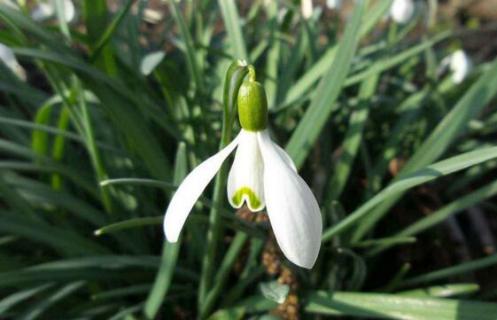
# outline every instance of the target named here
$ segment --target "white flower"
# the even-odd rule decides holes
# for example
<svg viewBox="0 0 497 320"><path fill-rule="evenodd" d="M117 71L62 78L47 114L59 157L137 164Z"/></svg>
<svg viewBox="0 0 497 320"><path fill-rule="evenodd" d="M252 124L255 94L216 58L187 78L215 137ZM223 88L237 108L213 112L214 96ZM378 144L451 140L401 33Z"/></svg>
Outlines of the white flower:
<svg viewBox="0 0 497 320"><path fill-rule="evenodd" d="M56 12L56 5L55 0L51 0L47 2L39 2L36 6L31 13L32 19L36 21L44 21L50 19L54 17ZM64 17L65 21L69 23L73 21L76 15L75 6L71 0L63 0L62 5L63 5Z"/></svg>
<svg viewBox="0 0 497 320"><path fill-rule="evenodd" d="M312 16L313 10L313 5L312 0L301 0L301 12L304 19L308 19Z"/></svg>
<svg viewBox="0 0 497 320"><path fill-rule="evenodd" d="M26 75L25 71L21 65L18 62L12 50L7 46L1 43L0 44L0 60L15 74L22 80L26 80Z"/></svg>
<svg viewBox="0 0 497 320"><path fill-rule="evenodd" d="M413 0L394 0L390 8L390 15L393 20L398 23L403 24L407 23L412 17L414 13L415 6Z"/></svg>
<svg viewBox="0 0 497 320"><path fill-rule="evenodd" d="M166 212L164 220L164 229L166 237L170 242L176 242L187 217L199 197L229 155L238 147L232 167L229 174L227 186L227 193L230 204L235 208L240 208L245 202L251 211L261 211L265 206L277 241L285 256L292 262L301 267L310 268L314 265L319 251L321 242L322 224L319 206L311 190L297 172L293 162L283 149L276 145L271 139L267 130L255 131L242 130L230 144L195 168L184 180L175 193Z"/></svg>
<svg viewBox="0 0 497 320"><path fill-rule="evenodd" d="M342 4L342 0L327 0L326 2L326 6L331 10L336 9L336 10L340 9Z"/></svg>
<svg viewBox="0 0 497 320"><path fill-rule="evenodd" d="M472 69L472 62L469 56L462 50L456 50L450 57L450 63L449 67L452 72L452 79L454 83L458 84L462 82L468 75Z"/></svg>

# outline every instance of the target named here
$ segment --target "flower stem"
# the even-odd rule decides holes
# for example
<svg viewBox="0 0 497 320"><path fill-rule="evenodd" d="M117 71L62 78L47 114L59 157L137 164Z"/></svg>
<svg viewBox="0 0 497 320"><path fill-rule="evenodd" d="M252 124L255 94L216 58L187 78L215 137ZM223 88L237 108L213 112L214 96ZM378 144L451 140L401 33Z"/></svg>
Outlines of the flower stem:
<svg viewBox="0 0 497 320"><path fill-rule="evenodd" d="M202 264L202 270L200 282L198 301L198 310L203 310L207 293L211 286L215 264L218 244L223 231L220 223L221 219L220 211L221 213L222 198L224 194L223 190L225 186L225 182L228 174L228 170L227 165L223 164L216 178L215 183L212 203L213 203L209 218L209 227L207 235L207 240L206 251L203 257ZM248 68L246 64L239 61L236 61L231 64L226 74L223 97L224 110L223 117L222 135L219 149L224 148L232 140L232 128L236 113L236 102L239 88L248 72Z"/></svg>

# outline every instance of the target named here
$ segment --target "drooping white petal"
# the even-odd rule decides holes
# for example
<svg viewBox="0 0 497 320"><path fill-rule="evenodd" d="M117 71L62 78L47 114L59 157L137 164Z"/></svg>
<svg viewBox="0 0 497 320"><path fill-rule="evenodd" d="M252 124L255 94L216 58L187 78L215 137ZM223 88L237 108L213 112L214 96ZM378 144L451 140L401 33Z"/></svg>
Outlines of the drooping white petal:
<svg viewBox="0 0 497 320"><path fill-rule="evenodd" d="M264 186L267 211L276 239L282 251L289 260L299 266L310 269L314 265L320 249L322 232L322 220L319 206L312 192L303 179L288 165L286 160L281 155L277 147L271 140L267 131L258 132L258 137L264 164Z"/></svg>
<svg viewBox="0 0 497 320"><path fill-rule="evenodd" d="M238 144L240 134L227 146L220 151L203 162L199 165L191 172L186 177L176 191L166 211L164 219L164 232L166 237L169 242L176 242L187 217L199 197L208 184L219 170L223 162L236 147Z"/></svg>
<svg viewBox="0 0 497 320"><path fill-rule="evenodd" d="M458 84L462 82L468 75L472 69L472 64L471 60L467 54L462 50L456 50L450 57L450 68L452 72L452 79L454 83Z"/></svg>
<svg viewBox="0 0 497 320"><path fill-rule="evenodd" d="M293 160L288 154L285 150L276 144L273 144L276 150L282 159L286 164L296 172L297 172L297 169Z"/></svg>
<svg viewBox="0 0 497 320"><path fill-rule="evenodd" d="M230 204L235 208L239 208L245 203L252 212L263 210L265 204L263 182L263 174L264 168L257 137L257 133L246 131L242 129L240 133L240 138L234 161L229 173L227 188L227 193Z"/></svg>
<svg viewBox="0 0 497 320"><path fill-rule="evenodd" d="M15 74L21 79L24 80L26 79L26 75L25 71L22 67L18 62L15 56L13 51L7 46L1 43L0 44L0 60Z"/></svg>
<svg viewBox="0 0 497 320"><path fill-rule="evenodd" d="M342 4L342 0L327 0L326 2L326 6L331 10L335 9L338 10L340 9Z"/></svg>
<svg viewBox="0 0 497 320"><path fill-rule="evenodd" d="M40 3L35 7L31 13L31 18L36 21L43 21L49 19L53 17L55 13L55 9L53 5L51 3L47 3L41 2L43 3Z"/></svg>
<svg viewBox="0 0 497 320"><path fill-rule="evenodd" d="M301 12L304 19L308 19L312 16L313 12L313 5L312 0L301 0Z"/></svg>
<svg viewBox="0 0 497 320"><path fill-rule="evenodd" d="M36 21L44 21L50 19L54 17L56 13L56 4L55 0L49 0L51 1L41 2L35 7L31 13L32 19ZM74 4L71 0L62 0L63 15L65 22L71 22L75 19L76 12Z"/></svg>
<svg viewBox="0 0 497 320"><path fill-rule="evenodd" d="M76 15L76 12L74 4L72 0L64 0L63 3L63 9L64 13L63 15L66 22L71 22L75 19Z"/></svg>
<svg viewBox="0 0 497 320"><path fill-rule="evenodd" d="M390 8L390 15L393 20L398 23L403 24L407 23L412 17L414 13L415 6L413 0L394 0Z"/></svg>

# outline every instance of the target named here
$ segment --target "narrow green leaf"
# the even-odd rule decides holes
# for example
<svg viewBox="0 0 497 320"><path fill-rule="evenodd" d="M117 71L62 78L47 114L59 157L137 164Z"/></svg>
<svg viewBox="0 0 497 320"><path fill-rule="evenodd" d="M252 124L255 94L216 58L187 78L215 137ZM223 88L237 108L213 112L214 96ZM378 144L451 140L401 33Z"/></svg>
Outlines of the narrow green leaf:
<svg viewBox="0 0 497 320"><path fill-rule="evenodd" d="M201 311L202 318L206 317L211 311L217 299L221 293L228 279L229 274L231 269L238 258L238 255L241 249L242 249L248 238L247 234L241 233L243 232L238 232L235 236L231 243L229 248L224 257L219 268L213 283L212 289L208 293L202 306Z"/></svg>
<svg viewBox="0 0 497 320"><path fill-rule="evenodd" d="M245 314L245 310L243 307L240 307L236 308L222 309L217 311L208 318L208 320L242 320Z"/></svg>
<svg viewBox="0 0 497 320"><path fill-rule="evenodd" d="M445 153L447 149L454 141L458 137L467 130L467 123L478 115L497 92L497 60L495 60L488 71L476 82L458 102L454 107L440 122L430 135L416 151L397 177L397 179L401 179L412 172L436 160ZM402 192L382 203L356 230L353 236L353 240L358 240L364 236L388 211L403 195Z"/></svg>
<svg viewBox="0 0 497 320"><path fill-rule="evenodd" d="M436 179L443 176L456 172L497 157L497 147L489 147L466 153L435 163L401 178L397 180L368 201L361 206L339 223L325 231L323 235L323 241L329 241L335 235L342 232L353 225L359 220L371 212L371 209L393 197L398 197L398 195L413 187Z"/></svg>
<svg viewBox="0 0 497 320"><path fill-rule="evenodd" d="M48 296L41 301L37 303L32 305L24 314L20 315L18 319L25 320L33 320L37 318L45 312L46 310L75 292L81 288L86 284L81 281L78 282L70 283L57 290L53 293Z"/></svg>
<svg viewBox="0 0 497 320"><path fill-rule="evenodd" d="M43 151L46 156L45 147L46 147L45 136L43 135L38 136L38 133L47 133L53 135L59 135L63 136L67 139L80 143L84 143L84 140L78 135L72 132L68 131L63 131L51 126L40 124L37 123L42 121L36 120L33 122L11 118L1 117L0 115L0 123L31 129L33 130L32 145L33 152L39 154ZM107 145L97 141L98 146L109 151L118 151L110 145Z"/></svg>
<svg viewBox="0 0 497 320"><path fill-rule="evenodd" d="M334 168L334 173L327 186L327 196L326 205L331 204L331 201L338 199L345 187L360 145L362 141L363 130L367 121L371 104L370 100L373 94L375 93L378 81L378 75L375 74L364 81L361 86L359 94L359 107L351 114L347 131L341 147L341 154L335 163Z"/></svg>
<svg viewBox="0 0 497 320"><path fill-rule="evenodd" d="M100 182L100 186L105 186L117 184L122 184L137 185L144 186L161 188L166 189L174 189L178 187L173 184L169 183L158 180L151 179L137 178L117 178L115 179L109 179L101 181Z"/></svg>
<svg viewBox="0 0 497 320"><path fill-rule="evenodd" d="M163 221L163 216L135 218L122 221L105 226L98 229L94 231L94 235L98 236L128 229L152 225L160 225Z"/></svg>
<svg viewBox="0 0 497 320"><path fill-rule="evenodd" d="M379 74L389 69L397 66L403 63L410 58L420 54L425 50L450 36L450 32L443 32L430 39L428 39L417 45L403 51L395 55L388 55L382 59L374 63L371 67L366 70L349 76L346 80L343 86L346 87L354 85L375 74ZM283 103L276 109L271 111L277 112L289 107L299 100L330 67L334 62L337 50L336 46L328 49L322 56L290 89Z"/></svg>
<svg viewBox="0 0 497 320"><path fill-rule="evenodd" d="M107 2L104 0L83 0L83 10L82 10L84 21L86 26L87 34L91 51L95 51L98 45L107 41L102 42L102 31L107 29L109 11L107 7ZM101 70L105 70L109 75L117 75L117 63L111 46L107 45L100 48L101 53L95 63Z"/></svg>
<svg viewBox="0 0 497 320"><path fill-rule="evenodd" d="M32 148L34 153L38 155L47 156L48 146L48 137L47 133L40 130L33 130L32 137ZM51 104L45 104L38 110L35 116L34 123L40 125L48 125L52 111L53 107Z"/></svg>
<svg viewBox="0 0 497 320"><path fill-rule="evenodd" d="M403 244L410 244L416 242L416 238L414 237L400 236L396 237L391 237L376 239L370 239L355 243L351 246L360 248L365 247L369 247L383 245L393 246Z"/></svg>
<svg viewBox="0 0 497 320"><path fill-rule="evenodd" d="M384 294L340 292L330 293L318 291L310 294L308 298L308 302L305 308L306 312L327 315L341 315L381 319L389 319L430 320L434 319L441 320L494 320L497 315L497 304L491 303L476 302L461 300L410 297Z"/></svg>
<svg viewBox="0 0 497 320"><path fill-rule="evenodd" d="M66 147L66 141L65 137L61 135L57 135L54 140L52 148L52 152L51 154L53 161L57 163L61 161L64 155ZM57 125L58 130L62 131L66 131L69 125L70 118L69 117L69 108L65 106L61 109L58 120ZM52 187L56 190L62 189L62 177L57 173L53 173L51 179L52 183Z"/></svg>
<svg viewBox="0 0 497 320"><path fill-rule="evenodd" d="M144 312L147 319L155 319L164 298L166 296L171 283L177 260L181 244L181 240L176 243L169 243L168 241L164 240L161 263L160 267L157 273L155 281L151 290L145 303ZM186 149L186 145L183 143L178 146L178 149L176 155L175 166L174 183L179 185L188 172L188 162Z"/></svg>
<svg viewBox="0 0 497 320"><path fill-rule="evenodd" d="M107 26L94 47L94 49L90 58L91 61L95 61L99 56L102 50L108 43L120 24L126 16L130 9L132 4L133 4L133 0L128 0L126 4L120 8L119 12L116 15L112 22Z"/></svg>
<svg viewBox="0 0 497 320"><path fill-rule="evenodd" d="M0 314L4 314L11 308L25 300L29 299L35 295L43 291L52 286L51 284L47 284L27 289L20 291L18 291L10 295L5 297L0 300Z"/></svg>
<svg viewBox="0 0 497 320"><path fill-rule="evenodd" d="M395 237L406 237L418 234L436 225L449 217L477 204L485 199L495 196L497 193L497 181L496 181L466 195L457 199L416 222L406 228L395 234ZM375 255L389 248L389 244L384 243L370 252L371 255Z"/></svg>
<svg viewBox="0 0 497 320"><path fill-rule="evenodd" d="M430 287L410 290L406 291L399 292L396 294L414 297L432 297L445 298L457 296L466 295L478 292L480 288L479 284L469 283L463 283L459 284L450 284Z"/></svg>
<svg viewBox="0 0 497 320"><path fill-rule="evenodd" d="M454 266L442 269L424 274L411 278L407 279L400 284L402 286L410 286L418 284L426 283L437 280L446 278L465 273L471 272L492 266L497 264L497 255L495 254L490 256L467 262Z"/></svg>
<svg viewBox="0 0 497 320"><path fill-rule="evenodd" d="M309 107L293 133L288 143L286 148L289 154L295 162L297 167L302 166L314 143L329 117L336 107L335 101L339 94L349 70L359 39L359 33L361 18L363 14L365 6L364 1L359 1L356 6L353 16L347 26L345 33L338 49L336 57L331 67L326 74L321 80Z"/></svg>
<svg viewBox="0 0 497 320"><path fill-rule="evenodd" d="M52 226L37 224L34 229L32 222L14 215L2 213L0 217L0 230L4 233L22 236L33 241L38 244L42 243L70 254L106 253L108 249L92 241L85 238L78 234Z"/></svg>
<svg viewBox="0 0 497 320"><path fill-rule="evenodd" d="M168 0L173 18L174 18L179 28L179 30L185 44L185 47L187 59L187 65L191 76L196 86L197 90L203 91L203 85L199 64L197 60L196 51L192 37L189 31L178 5L175 0Z"/></svg>
<svg viewBox="0 0 497 320"><path fill-rule="evenodd" d="M92 296L92 300L103 300L112 299L130 296L137 295L141 296L146 293L150 290L150 284L139 284L137 285L129 286L110 290L97 293Z"/></svg>
<svg viewBox="0 0 497 320"><path fill-rule="evenodd" d="M233 59L247 59L247 53L243 35L241 29L241 23L236 6L236 2L232 1L218 0L218 4L221 10L226 30L228 34L228 37L232 47Z"/></svg>
<svg viewBox="0 0 497 320"><path fill-rule="evenodd" d="M360 31L361 35L365 35L375 27L378 21L384 17L390 8L393 0L382 0L384 1L371 2L375 4L373 8L368 9L368 13L361 24L361 29Z"/></svg>

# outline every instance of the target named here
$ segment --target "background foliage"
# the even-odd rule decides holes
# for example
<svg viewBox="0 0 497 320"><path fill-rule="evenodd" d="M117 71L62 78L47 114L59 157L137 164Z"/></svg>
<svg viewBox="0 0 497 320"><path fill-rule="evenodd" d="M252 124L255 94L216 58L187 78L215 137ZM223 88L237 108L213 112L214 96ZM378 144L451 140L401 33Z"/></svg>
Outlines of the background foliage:
<svg viewBox="0 0 497 320"><path fill-rule="evenodd" d="M287 317L314 318L321 315L401 319L497 319L497 284L490 271L497 262L494 237L497 184L493 179L497 163L495 95L497 90L497 63L488 55L476 55L474 72L461 84L455 84L448 72L440 72L439 63L466 38L481 34L486 26L468 28L475 20L460 28L433 19L436 1L419 2L415 17L405 26L384 19L392 1L358 1L340 13L319 8L310 19L302 19L298 2L167 1L160 9L164 16L160 23L145 23L148 1L76 1L77 21L69 24L57 18L42 24L29 18L29 4L18 11L0 3L0 41L12 48L29 75L24 82L0 63L0 318L5 319L134 319L204 318L221 319ZM225 200L214 202L207 191L188 221L179 244L165 244L161 226L162 215L173 191L188 171L217 150L221 131L224 77L229 64L240 57L254 64L269 96L271 133L287 150L318 197L324 220L324 239L317 265L310 272L290 266L276 249L264 214L234 213ZM221 214L221 229L207 241L212 212Z"/></svg>

